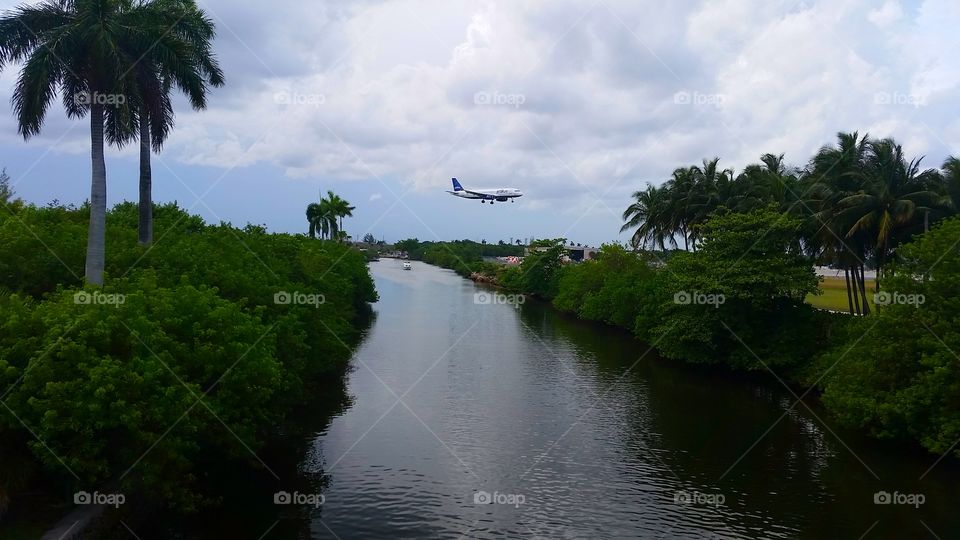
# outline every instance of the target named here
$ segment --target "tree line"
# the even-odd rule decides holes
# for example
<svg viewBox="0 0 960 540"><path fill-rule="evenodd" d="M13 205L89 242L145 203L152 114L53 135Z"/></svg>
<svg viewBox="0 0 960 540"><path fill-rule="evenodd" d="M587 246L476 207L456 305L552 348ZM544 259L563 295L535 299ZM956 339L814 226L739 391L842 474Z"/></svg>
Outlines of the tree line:
<svg viewBox="0 0 960 540"><path fill-rule="evenodd" d="M766 154L737 174L731 169L721 169L718 157L696 165L676 168L669 179L660 186L649 185L633 194L633 203L624 211L622 231L632 231L631 242L635 248L683 249L694 251L702 244L702 225L721 209L736 212L747 212L773 204L784 214L799 218L796 240L805 253L818 263L844 269L849 311L860 314L870 313L864 269L870 267L882 273L896 247L929 228L934 222L957 213L960 208L960 158L948 157L939 169L922 167L922 157L910 158L893 138L876 139L853 132L838 134L836 145L825 145L802 167L787 167L783 155Z"/></svg>

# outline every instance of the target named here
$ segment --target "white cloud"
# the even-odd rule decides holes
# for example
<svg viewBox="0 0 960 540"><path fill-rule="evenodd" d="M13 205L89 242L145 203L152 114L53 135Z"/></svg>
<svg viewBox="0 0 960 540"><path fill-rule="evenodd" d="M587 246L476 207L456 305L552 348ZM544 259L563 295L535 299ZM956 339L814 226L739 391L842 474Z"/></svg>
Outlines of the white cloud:
<svg viewBox="0 0 960 540"><path fill-rule="evenodd" d="M396 177L416 189L441 189L452 175L478 185L512 185L538 195L538 203L585 209L601 195L619 209L625 196L646 181L661 182L675 167L719 155L727 166L741 167L765 152L786 152L788 161L799 164L842 129L901 137L912 154L928 154L935 162L960 145L953 99L960 85L960 67L952 59L960 9L954 0L928 0L909 13L894 0L879 5L863 0L780 1L744 0L649 2L581 0L547 4L531 1L453 0L441 3L412 0L389 2L358 1L305 7L303 3L211 0L204 3L219 25L216 47L227 74L227 87L213 92L208 112L195 113L180 104L177 128L166 147L168 155L182 162L226 168L272 163L291 178L372 181ZM63 148L86 153L86 132L76 128ZM10 115L3 115L0 126L4 135L16 132ZM0 78L7 101L12 80L10 70ZM53 111L49 127L62 124L60 111ZM43 136L52 140L63 133L49 128ZM677 103L677 93L690 96L690 103ZM923 103L912 107L911 95Z"/></svg>
<svg viewBox="0 0 960 540"><path fill-rule="evenodd" d="M886 28L900 20L903 16L903 12L899 2L896 0L887 0L880 8L870 11L868 15L868 19L880 28Z"/></svg>

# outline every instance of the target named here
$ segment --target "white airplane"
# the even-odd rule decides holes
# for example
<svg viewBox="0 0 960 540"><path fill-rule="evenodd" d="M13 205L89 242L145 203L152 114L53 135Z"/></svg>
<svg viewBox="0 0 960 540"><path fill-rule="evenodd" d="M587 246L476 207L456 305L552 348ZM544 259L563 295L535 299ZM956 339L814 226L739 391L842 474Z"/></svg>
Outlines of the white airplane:
<svg viewBox="0 0 960 540"><path fill-rule="evenodd" d="M483 189L475 190L465 190L456 178L452 178L453 190L447 192L457 197L472 199L479 199L483 204L488 201L493 205L495 201L504 202L510 200L512 203L514 198L524 196L520 190L513 188Z"/></svg>

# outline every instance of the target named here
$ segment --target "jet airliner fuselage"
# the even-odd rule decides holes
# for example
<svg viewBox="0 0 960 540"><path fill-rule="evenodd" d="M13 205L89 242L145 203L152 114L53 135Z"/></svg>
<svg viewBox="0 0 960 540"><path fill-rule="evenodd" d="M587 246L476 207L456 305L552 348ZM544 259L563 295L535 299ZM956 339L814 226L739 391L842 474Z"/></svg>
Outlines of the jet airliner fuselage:
<svg viewBox="0 0 960 540"><path fill-rule="evenodd" d="M509 201L513 203L513 199L524 195L519 189L511 188L484 189L468 190L464 189L456 178L452 178L453 190L447 192L455 196L468 199L477 199L484 203L488 201L492 204L496 201L503 202Z"/></svg>

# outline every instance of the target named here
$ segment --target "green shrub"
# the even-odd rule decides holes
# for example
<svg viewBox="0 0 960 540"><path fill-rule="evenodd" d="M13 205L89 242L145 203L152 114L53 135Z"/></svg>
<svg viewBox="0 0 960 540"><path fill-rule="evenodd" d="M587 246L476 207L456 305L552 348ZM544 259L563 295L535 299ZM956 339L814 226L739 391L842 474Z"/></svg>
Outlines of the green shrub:
<svg viewBox="0 0 960 540"><path fill-rule="evenodd" d="M204 460L247 460L289 408L320 375L342 372L359 335L360 319L377 296L363 254L345 245L286 234L270 234L257 225L239 229L226 224L211 226L174 205L156 206L156 242L149 248L137 245L136 206L125 202L108 213L107 281L103 289L80 288L87 209L24 206L0 219L0 287L12 293L0 295L0 384L8 392L0 419L0 455L19 455L18 447L28 448L47 473L78 490L115 482L134 492L152 494L189 510L201 496L194 488L197 463ZM284 295L313 300L309 303L283 302ZM136 463L136 473L123 474Z"/></svg>
<svg viewBox="0 0 960 540"><path fill-rule="evenodd" d="M960 437L960 362L955 354L960 348L960 254L956 240L960 237L960 217L940 222L932 231L897 249L898 261L881 281L883 300L876 313L851 321L832 348L818 358L817 369L811 377L819 380L824 404L843 424L866 429L877 437L918 442L930 451L941 454L951 450L960 455L954 445Z"/></svg>
<svg viewBox="0 0 960 540"><path fill-rule="evenodd" d="M801 222L774 209L763 209L748 213L727 213L714 216L702 227L703 242L695 252L679 253L671 258L664 271L665 284L661 300L662 312L658 323L651 331L652 340L665 356L698 363L726 363L739 369L761 369L778 366L795 368L808 361L816 351L820 318L804 300L806 295L816 290L818 281L810 261L801 251L795 236Z"/></svg>
<svg viewBox="0 0 960 540"><path fill-rule="evenodd" d="M648 258L615 244L603 245L595 259L565 266L560 273L558 292L553 301L554 306L563 311L574 313L583 319L599 321L636 332L638 337L645 338L647 329L656 321L661 296L658 292L661 285L659 274L652 266Z"/></svg>

